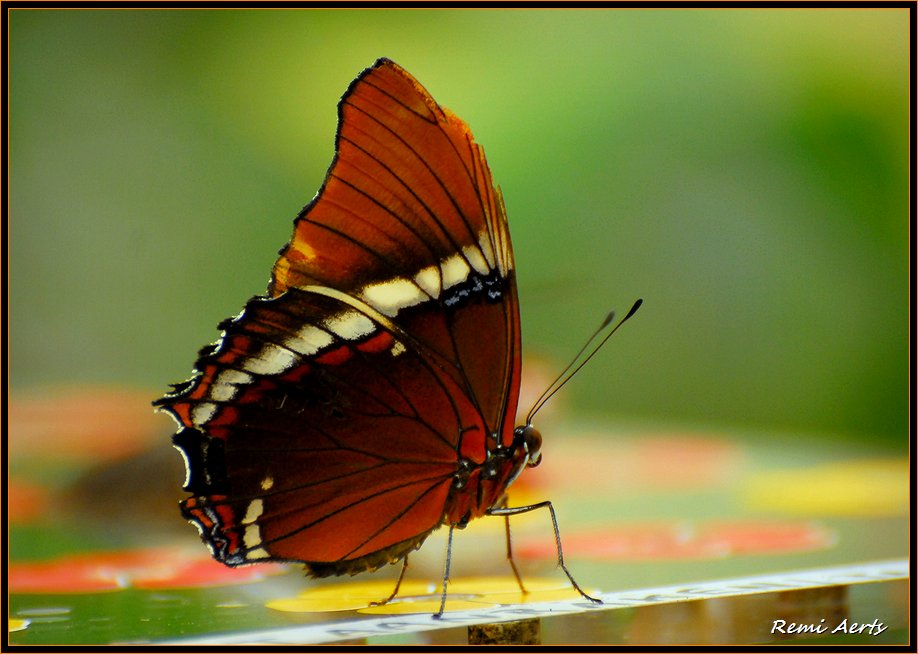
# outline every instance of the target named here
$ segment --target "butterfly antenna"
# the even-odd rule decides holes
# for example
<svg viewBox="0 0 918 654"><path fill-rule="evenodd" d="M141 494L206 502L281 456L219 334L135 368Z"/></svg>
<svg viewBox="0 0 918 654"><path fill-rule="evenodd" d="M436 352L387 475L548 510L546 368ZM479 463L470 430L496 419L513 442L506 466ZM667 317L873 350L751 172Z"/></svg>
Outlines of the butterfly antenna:
<svg viewBox="0 0 918 654"><path fill-rule="evenodd" d="M531 424L533 418L546 402L566 384L603 346L618 329L635 314L642 304L643 300L639 298L625 316L616 324L608 332L602 339L578 365L576 365L585 351L614 321L615 313L611 311L570 362L533 405L526 418L526 425Z"/></svg>
<svg viewBox="0 0 918 654"><path fill-rule="evenodd" d="M593 333L569 363L550 384L534 404L527 417L526 423L530 424L532 418L535 414L547 400L564 382L561 381L569 370L573 367L587 348L608 325L614 320L615 312L611 311L606 317L600 325Z"/></svg>

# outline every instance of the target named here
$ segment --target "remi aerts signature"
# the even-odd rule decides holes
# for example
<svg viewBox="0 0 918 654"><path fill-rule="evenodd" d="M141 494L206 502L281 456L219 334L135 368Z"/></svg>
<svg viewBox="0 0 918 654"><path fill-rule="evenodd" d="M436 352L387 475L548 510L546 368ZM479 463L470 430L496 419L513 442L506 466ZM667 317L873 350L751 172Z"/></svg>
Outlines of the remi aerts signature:
<svg viewBox="0 0 918 654"><path fill-rule="evenodd" d="M869 623L863 623L851 622L846 618L836 624L826 624L826 619L824 618L817 623L800 623L790 622L780 619L774 620L771 629L772 634L830 633L834 634L839 633L856 634L865 633L875 636L880 634L888 628L885 624L876 619Z"/></svg>

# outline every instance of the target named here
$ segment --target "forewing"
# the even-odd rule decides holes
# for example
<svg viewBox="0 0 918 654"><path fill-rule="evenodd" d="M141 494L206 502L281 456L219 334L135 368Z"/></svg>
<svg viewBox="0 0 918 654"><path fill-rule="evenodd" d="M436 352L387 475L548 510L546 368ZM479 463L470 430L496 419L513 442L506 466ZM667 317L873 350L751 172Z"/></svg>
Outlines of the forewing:
<svg viewBox="0 0 918 654"><path fill-rule="evenodd" d="M519 321L511 244L502 198L492 179L482 148L475 142L466 123L436 103L429 94L406 70L383 58L354 81L340 102L336 154L320 192L296 219L293 238L275 264L269 294L276 296L288 288L321 285L339 289L361 299L391 319L430 354L434 354L477 405L491 432L501 433L509 445L519 383Z"/></svg>

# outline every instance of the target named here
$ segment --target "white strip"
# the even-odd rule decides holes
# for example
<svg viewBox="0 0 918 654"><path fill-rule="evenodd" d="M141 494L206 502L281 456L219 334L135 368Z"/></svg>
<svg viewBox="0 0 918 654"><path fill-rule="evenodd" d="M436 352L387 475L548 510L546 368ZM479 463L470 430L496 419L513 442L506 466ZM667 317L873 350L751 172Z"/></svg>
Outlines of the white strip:
<svg viewBox="0 0 918 654"><path fill-rule="evenodd" d="M238 388L234 386L225 384L213 384L207 393L209 398L219 402L227 402L233 399L237 395Z"/></svg>
<svg viewBox="0 0 918 654"><path fill-rule="evenodd" d="M278 375L292 367L297 361L297 357L294 352L271 343L267 343L257 355L242 359L242 367L247 371L261 375Z"/></svg>
<svg viewBox="0 0 918 654"><path fill-rule="evenodd" d="M176 641L161 641L154 644L175 644L185 646L205 644L313 644L392 635L486 623L516 621L523 619L674 603L715 597L738 596L802 589L909 579L909 559L899 559L738 578L599 594L604 604L595 604L583 599L515 605L507 605L491 608L483 605L481 610L449 612L434 620L430 614L395 615L342 620L302 626L210 635Z"/></svg>
<svg viewBox="0 0 918 654"><path fill-rule="evenodd" d="M496 266L496 259L491 244L490 234L486 231L481 233L479 240L479 245L485 259L488 263L489 269L494 269Z"/></svg>
<svg viewBox="0 0 918 654"><path fill-rule="evenodd" d="M428 266L418 272L414 279L419 287L434 299L438 298L442 288L442 282L440 268L437 266Z"/></svg>
<svg viewBox="0 0 918 654"><path fill-rule="evenodd" d="M250 525L256 521L263 513L263 502L259 497L250 502L247 508L246 513L241 523Z"/></svg>
<svg viewBox="0 0 918 654"><path fill-rule="evenodd" d="M416 305L428 299L428 294L413 281L403 278L397 277L386 281L369 284L362 289L358 297L385 315L391 317L396 315L401 309Z"/></svg>
<svg viewBox="0 0 918 654"><path fill-rule="evenodd" d="M248 524L244 533L243 540L246 548L251 549L261 546L262 541L259 524Z"/></svg>
<svg viewBox="0 0 918 654"><path fill-rule="evenodd" d="M270 554L262 547L257 547L246 552L245 557L246 560L250 560L265 559L270 558Z"/></svg>
<svg viewBox="0 0 918 654"><path fill-rule="evenodd" d="M253 379L251 375L237 370L224 370L214 379L208 393L209 398L219 402L227 402L233 399L239 390L239 386L251 383Z"/></svg>
<svg viewBox="0 0 918 654"><path fill-rule="evenodd" d="M490 273L491 269L479 248L475 246L467 246L463 248L463 253L465 257L474 269L481 275L486 276Z"/></svg>
<svg viewBox="0 0 918 654"><path fill-rule="evenodd" d="M246 373L236 370L229 369L224 371L218 376L217 381L224 384L242 385L250 383L253 381L252 377Z"/></svg>
<svg viewBox="0 0 918 654"><path fill-rule="evenodd" d="M393 317L401 310L422 303L430 298L437 299L443 291L467 281L473 269L478 275L487 276L495 269L496 261L489 235L486 231L479 234L479 244L463 246L462 253L454 254L440 261L438 265L427 266L416 273L412 279L397 277L387 280L366 285L358 292L357 296L386 316Z"/></svg>
<svg viewBox="0 0 918 654"><path fill-rule="evenodd" d="M441 262L441 267L443 279L443 286L444 290L450 288L467 280L469 276L470 269L464 258L458 254L454 254Z"/></svg>
<svg viewBox="0 0 918 654"><path fill-rule="evenodd" d="M341 313L332 315L323 321L323 326L345 340L358 340L367 335L372 333L376 329L375 325L368 317L355 311L348 310Z"/></svg>
<svg viewBox="0 0 918 654"><path fill-rule="evenodd" d="M196 427L201 427L209 421L214 415L217 409L217 405L209 402L204 402L195 405L191 411L191 416L192 422Z"/></svg>
<svg viewBox="0 0 918 654"><path fill-rule="evenodd" d="M326 331L312 325L304 325L296 334L294 338L290 338L285 341L285 346L305 356L310 356L329 345L334 341L334 337Z"/></svg>

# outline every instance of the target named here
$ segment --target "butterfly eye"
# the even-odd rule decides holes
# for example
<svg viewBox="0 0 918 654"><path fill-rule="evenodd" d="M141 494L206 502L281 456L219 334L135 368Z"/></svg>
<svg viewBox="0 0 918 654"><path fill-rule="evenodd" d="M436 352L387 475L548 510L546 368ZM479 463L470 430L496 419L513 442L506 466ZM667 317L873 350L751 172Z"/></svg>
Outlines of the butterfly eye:
<svg viewBox="0 0 918 654"><path fill-rule="evenodd" d="M531 425L526 425L522 430L523 441L525 445L528 456L527 465L530 467L537 467L541 461L541 453L542 437L540 431L535 428Z"/></svg>

